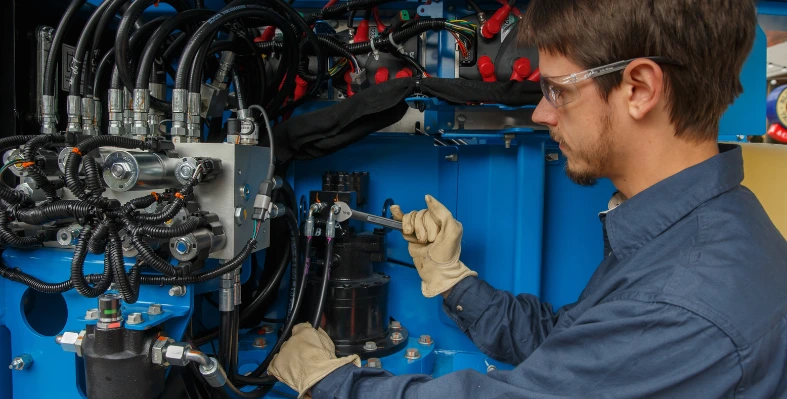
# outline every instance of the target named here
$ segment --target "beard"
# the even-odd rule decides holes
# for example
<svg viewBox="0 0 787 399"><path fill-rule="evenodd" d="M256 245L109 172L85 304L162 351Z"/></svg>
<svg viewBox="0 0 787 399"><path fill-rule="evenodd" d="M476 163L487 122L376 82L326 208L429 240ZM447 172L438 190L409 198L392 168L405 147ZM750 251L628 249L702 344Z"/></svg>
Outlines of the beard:
<svg viewBox="0 0 787 399"><path fill-rule="evenodd" d="M571 156L567 158L564 168L567 177L573 182L581 186L590 187L596 185L599 178L603 177L605 167L606 167L611 156L613 142L611 130L612 128L612 117L611 110L608 111L600 116L600 130L598 140L590 144L583 148L575 148L571 147ZM580 168L575 165L580 161L586 165ZM558 136L550 131L550 134L554 140Z"/></svg>

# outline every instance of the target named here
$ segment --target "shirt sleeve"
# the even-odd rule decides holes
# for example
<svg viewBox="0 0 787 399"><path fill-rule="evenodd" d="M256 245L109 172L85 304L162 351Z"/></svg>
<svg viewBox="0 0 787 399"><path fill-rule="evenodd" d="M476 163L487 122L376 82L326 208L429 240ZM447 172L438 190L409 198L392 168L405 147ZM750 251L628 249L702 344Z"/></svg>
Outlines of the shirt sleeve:
<svg viewBox="0 0 787 399"><path fill-rule="evenodd" d="M635 398L644 397L729 397L742 377L741 366L735 346L723 332L704 319L682 308L661 303L632 300L619 300L602 304L588 310L570 327L551 336L518 367L510 371L495 371L485 374L470 370L462 370L434 379L425 375L410 375L394 376L383 370L345 366L330 374L312 389L313 399L370 397L381 398L424 398L447 397L454 399L473 398L524 397L528 398L595 397Z"/></svg>
<svg viewBox="0 0 787 399"><path fill-rule="evenodd" d="M536 296L527 294L514 295L506 291L495 289L485 282L473 276L464 279L454 287L443 303L443 310L475 344L485 354L497 360L514 365L522 362L540 346L550 333L563 309L556 313L549 303L541 302Z"/></svg>

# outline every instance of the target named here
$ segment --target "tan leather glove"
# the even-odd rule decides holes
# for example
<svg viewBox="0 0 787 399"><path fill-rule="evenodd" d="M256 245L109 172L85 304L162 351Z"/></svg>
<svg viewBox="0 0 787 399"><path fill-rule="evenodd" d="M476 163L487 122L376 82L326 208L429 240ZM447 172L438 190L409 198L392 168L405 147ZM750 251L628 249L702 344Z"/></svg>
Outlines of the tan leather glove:
<svg viewBox="0 0 787 399"><path fill-rule="evenodd" d="M425 198L428 209L403 214L399 206L395 205L391 207L391 213L394 219L402 222L404 238L409 242L408 249L418 272L422 280L422 295L430 298L440 294L450 289L460 281L469 276L477 276L477 273L466 267L459 259L461 251L462 225L454 219L450 211L443 205L428 194Z"/></svg>
<svg viewBox="0 0 787 399"><path fill-rule="evenodd" d="M291 338L283 344L279 353L275 355L267 370L268 374L272 375L299 393L300 399L317 383L335 370L347 364L353 363L360 368L361 362L359 356L355 355L339 358L335 357L335 346L325 331L321 328L316 330L308 323L302 323L293 327L293 332Z"/></svg>

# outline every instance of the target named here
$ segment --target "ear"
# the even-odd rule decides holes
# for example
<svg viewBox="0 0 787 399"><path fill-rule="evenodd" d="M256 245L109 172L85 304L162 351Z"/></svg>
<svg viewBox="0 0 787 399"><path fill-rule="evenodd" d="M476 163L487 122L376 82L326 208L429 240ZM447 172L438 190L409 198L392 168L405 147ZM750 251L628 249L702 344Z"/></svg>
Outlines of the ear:
<svg viewBox="0 0 787 399"><path fill-rule="evenodd" d="M641 120L660 103L663 95L663 72L659 65L650 60L644 59L637 59L630 64L623 73L623 86L630 115L636 120Z"/></svg>

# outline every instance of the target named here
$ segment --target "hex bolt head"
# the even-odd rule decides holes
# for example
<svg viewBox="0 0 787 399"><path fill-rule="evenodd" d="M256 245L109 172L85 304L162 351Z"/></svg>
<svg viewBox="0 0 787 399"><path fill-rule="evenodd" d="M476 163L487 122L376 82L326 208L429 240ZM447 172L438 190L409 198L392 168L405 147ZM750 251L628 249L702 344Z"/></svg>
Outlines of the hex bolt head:
<svg viewBox="0 0 787 399"><path fill-rule="evenodd" d="M252 345L254 348L258 348L261 349L266 347L267 343L266 339L262 337L256 337Z"/></svg>
<svg viewBox="0 0 787 399"><path fill-rule="evenodd" d="M420 352L415 348L409 348L406 350L405 357L408 359L412 360L419 359L421 356Z"/></svg>
<svg viewBox="0 0 787 399"><path fill-rule="evenodd" d="M128 177L131 173L131 166L127 163L123 162L119 162L114 164L110 168L110 172L112 176L116 179L124 179Z"/></svg>
<svg viewBox="0 0 787 399"><path fill-rule="evenodd" d="M169 296L178 297L184 296L186 293L186 287L181 285L175 285L177 286L172 286L169 290Z"/></svg>
<svg viewBox="0 0 787 399"><path fill-rule="evenodd" d="M99 313L98 309L90 309L86 311L85 318L87 320L97 320L99 317Z"/></svg>
<svg viewBox="0 0 787 399"><path fill-rule="evenodd" d="M422 345L428 346L432 344L433 343L432 339L430 335L421 335L419 338L418 343Z"/></svg>
<svg viewBox="0 0 787 399"><path fill-rule="evenodd" d="M22 354L22 355L14 357L11 364L7 367L10 369L20 371L26 368L26 367L30 367L33 363L33 359L31 355L27 354Z"/></svg>
<svg viewBox="0 0 787 399"><path fill-rule="evenodd" d="M392 321L390 324L390 328L396 330L402 329L401 328L401 323L398 321Z"/></svg>
<svg viewBox="0 0 787 399"><path fill-rule="evenodd" d="M258 334L262 335L271 333L272 331L273 333L273 327L269 325L262 325L258 331Z"/></svg>
<svg viewBox="0 0 787 399"><path fill-rule="evenodd" d="M59 345L61 344L63 339L63 335L57 335L55 338L56 343Z"/></svg>
<svg viewBox="0 0 787 399"><path fill-rule="evenodd" d="M142 318L142 314L140 313L132 313L128 315L127 319L126 324L132 325L141 324L143 320Z"/></svg>
<svg viewBox="0 0 787 399"><path fill-rule="evenodd" d="M378 358L370 358L367 360L366 367L373 368L381 368L382 366L381 360Z"/></svg>
<svg viewBox="0 0 787 399"><path fill-rule="evenodd" d="M377 344L373 341L369 341L364 344L363 349L369 351L376 350L377 348Z"/></svg>
<svg viewBox="0 0 787 399"><path fill-rule="evenodd" d="M401 342L404 338L401 332L395 332L391 334L390 339L395 342Z"/></svg>
<svg viewBox="0 0 787 399"><path fill-rule="evenodd" d="M151 304L148 309L148 314L151 315L159 315L163 313L162 310L162 308L160 304Z"/></svg>

